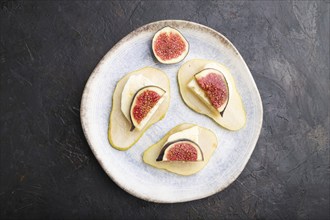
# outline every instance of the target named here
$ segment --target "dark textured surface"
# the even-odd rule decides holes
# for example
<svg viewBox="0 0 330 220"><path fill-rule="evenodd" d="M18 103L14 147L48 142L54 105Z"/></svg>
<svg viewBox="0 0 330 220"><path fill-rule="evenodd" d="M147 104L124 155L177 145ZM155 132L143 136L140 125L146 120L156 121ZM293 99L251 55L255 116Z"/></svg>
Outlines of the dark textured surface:
<svg viewBox="0 0 330 220"><path fill-rule="evenodd" d="M329 3L319 1L287 2L271 1L235 2L163 1L129 1L125 2L105 1L62 1L58 3L50 1L1 1L0 21L1 45L0 50L1 84L0 90L1 118L1 176L0 191L1 219L34 218L84 218L155 218L180 219L184 218L269 219L329 219ZM260 138L248 165L236 181L222 192L202 200L179 204L156 204L140 200L123 191L107 177L93 155L82 133L79 115L79 106L84 85L93 69L105 53L121 38L141 25L160 19L185 19L208 25L228 37L244 57L254 77L263 99L264 121Z"/></svg>

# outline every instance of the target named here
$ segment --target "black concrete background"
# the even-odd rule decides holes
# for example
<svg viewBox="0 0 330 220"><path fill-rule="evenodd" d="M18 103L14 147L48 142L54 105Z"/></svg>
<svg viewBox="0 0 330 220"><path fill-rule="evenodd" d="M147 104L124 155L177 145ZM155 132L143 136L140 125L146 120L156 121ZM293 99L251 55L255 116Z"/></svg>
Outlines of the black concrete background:
<svg viewBox="0 0 330 220"><path fill-rule="evenodd" d="M1 111L1 146L0 219L98 219L102 218L129 219L154 219L325 219L329 219L329 18L329 1L304 1L296 2L274 1L124 1L1 1L0 19L1 23L0 55L1 79L0 95ZM228 37L241 53L250 68L261 94L264 108L264 123L259 141L247 166L237 180L224 191L202 200L178 204L156 204L140 200L126 193L110 180L94 157L84 137L80 123L79 112L82 91L90 74L101 58L117 41L136 28L150 22L164 19L185 19L208 25Z"/></svg>

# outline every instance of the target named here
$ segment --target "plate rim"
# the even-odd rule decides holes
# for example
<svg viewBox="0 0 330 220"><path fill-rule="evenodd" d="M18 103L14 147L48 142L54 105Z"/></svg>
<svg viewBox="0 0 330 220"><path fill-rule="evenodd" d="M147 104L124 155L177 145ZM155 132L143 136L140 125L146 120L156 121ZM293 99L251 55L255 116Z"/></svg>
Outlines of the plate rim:
<svg viewBox="0 0 330 220"><path fill-rule="evenodd" d="M263 109L262 100L258 89L251 72L243 58L232 42L219 32L205 25L190 21L184 20L171 20L161 20L148 23L134 30L118 41L102 58L98 63L90 75L85 85L82 95L80 106L80 120L84 136L91 150L104 171L116 185L128 193L136 197L150 202L161 203L181 203L205 198L220 192L225 189L237 179L244 169L249 161L258 141L261 132L263 121ZM148 28L162 23L166 26L166 23L176 23L190 25L198 27L203 30L207 30L211 34L218 37L221 41L226 43L233 49L235 53L243 63L243 67L248 71L252 84L253 89L257 92L258 103L261 114L261 116L256 124L259 125L255 138L251 142L253 146L248 151L244 160L238 168L236 173L230 175L226 182L223 186L217 188L213 191L200 196L193 196L187 199L174 198L166 200L151 198L135 191L124 187L111 173L107 168L100 157L97 152L97 147L92 147L91 138L88 133L89 126L86 122L87 105L89 98L88 94L93 81L96 77L101 67L109 57L114 54L120 46L141 32L148 30Z"/></svg>

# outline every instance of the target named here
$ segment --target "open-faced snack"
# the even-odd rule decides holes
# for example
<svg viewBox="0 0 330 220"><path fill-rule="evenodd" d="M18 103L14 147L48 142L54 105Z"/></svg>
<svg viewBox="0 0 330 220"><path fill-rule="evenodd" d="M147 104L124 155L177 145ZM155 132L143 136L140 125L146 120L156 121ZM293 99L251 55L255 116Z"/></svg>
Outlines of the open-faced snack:
<svg viewBox="0 0 330 220"><path fill-rule="evenodd" d="M188 53L189 49L189 43L179 31L173 28L169 27L164 27L155 34L152 41L152 48L154 55L159 62L166 64L172 64L177 63L181 61L185 58Z"/></svg>
<svg viewBox="0 0 330 220"><path fill-rule="evenodd" d="M160 140L145 151L143 155L143 161L152 166L159 169L164 169L171 172L182 175L191 175L196 173L205 167L218 145L217 137L211 130L192 124L181 124L172 129Z"/></svg>
<svg viewBox="0 0 330 220"><path fill-rule="evenodd" d="M242 101L237 89L233 78L228 68L221 64L213 61L194 59L196 60L191 60L183 64L178 71L178 82L182 98L188 107L199 113L204 114L211 118L220 125L229 130L239 130L246 124L246 115Z"/></svg>
<svg viewBox="0 0 330 220"><path fill-rule="evenodd" d="M123 77L118 83L113 94L112 110L111 110L108 135L110 143L113 147L119 150L126 150L136 143L146 130L153 124L162 119L165 115L169 106L170 92L170 86L168 77L165 73L157 69L148 67L132 72Z"/></svg>

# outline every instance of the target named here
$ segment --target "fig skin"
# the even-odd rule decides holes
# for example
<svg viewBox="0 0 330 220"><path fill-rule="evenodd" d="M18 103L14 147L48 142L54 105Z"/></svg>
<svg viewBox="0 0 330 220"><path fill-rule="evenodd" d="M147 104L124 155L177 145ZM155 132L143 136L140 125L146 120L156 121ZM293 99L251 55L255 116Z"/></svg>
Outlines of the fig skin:
<svg viewBox="0 0 330 220"><path fill-rule="evenodd" d="M190 49L190 44L180 31L175 28L168 26L166 26L156 32L152 40L152 46L151 48L154 56L160 63L165 64L175 64L180 62L185 59L185 58L188 54ZM178 34L183 41L186 47L182 54L178 57L167 60L164 60L158 56L157 55L155 49L155 45L154 47L155 42L161 33L171 33L169 32L173 32L177 34Z"/></svg>
<svg viewBox="0 0 330 220"><path fill-rule="evenodd" d="M132 109L134 106L135 101L136 101L135 99L137 96L138 95L145 90L152 88L156 88L164 92L163 93L161 96L162 99L163 95L165 95L166 91L160 87L158 86L147 86L143 87L136 92L132 100L131 106L130 109L130 119L132 127L131 127L130 131L133 131L135 128L134 122L134 118L133 118L131 113ZM159 99L156 104L160 101ZM152 91L154 91L153 89Z"/></svg>
<svg viewBox="0 0 330 220"><path fill-rule="evenodd" d="M158 161L165 161L163 160L164 154L167 148L171 146L173 144L179 143L182 142L189 142L191 143L198 148L198 150L201 154L201 160L191 161L188 162L196 162L203 161L204 159L203 153L199 145L193 141L188 139L177 139L179 140L172 141L165 144L160 153L157 159L155 160ZM172 161L167 161L170 162Z"/></svg>

